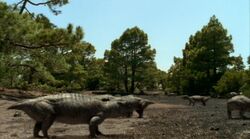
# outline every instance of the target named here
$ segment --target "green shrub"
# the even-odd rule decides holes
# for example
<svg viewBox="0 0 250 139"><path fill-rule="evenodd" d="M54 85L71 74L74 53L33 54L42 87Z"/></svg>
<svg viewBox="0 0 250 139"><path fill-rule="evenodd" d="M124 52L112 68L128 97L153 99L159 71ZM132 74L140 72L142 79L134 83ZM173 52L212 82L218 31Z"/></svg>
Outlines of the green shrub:
<svg viewBox="0 0 250 139"><path fill-rule="evenodd" d="M218 82L216 86L214 86L214 88L217 94L218 93L220 96L224 96L231 92L239 92L241 87L244 85L244 77L246 76L244 72L242 71L228 71L224 73L224 74Z"/></svg>

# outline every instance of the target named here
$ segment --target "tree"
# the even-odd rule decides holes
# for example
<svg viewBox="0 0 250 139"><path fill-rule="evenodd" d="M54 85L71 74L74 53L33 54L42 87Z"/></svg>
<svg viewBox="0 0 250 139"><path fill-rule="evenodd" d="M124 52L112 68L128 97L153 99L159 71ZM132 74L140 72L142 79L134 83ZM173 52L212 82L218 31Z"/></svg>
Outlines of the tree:
<svg viewBox="0 0 250 139"><path fill-rule="evenodd" d="M54 55L53 57L58 57L56 58L60 59L55 61L60 61L60 65L56 68L55 69L55 64L51 63L50 67L50 71L55 78L55 79L63 81L62 87L67 88L65 89L69 91L76 90L81 90L87 87L86 86L86 85L89 74L89 70L91 70L88 65L91 65L92 61L94 61L94 57L95 49L93 45L83 40L84 35L83 31L81 27L77 27L74 29L73 25L69 24L66 30L63 30L65 36L64 37L63 35L64 41L66 41L68 45L67 46L56 48L54 51L51 47L49 50L53 50L52 51ZM62 67L64 68L59 68Z"/></svg>
<svg viewBox="0 0 250 139"><path fill-rule="evenodd" d="M150 63L146 63L144 67L141 68L143 69L138 69L138 71L140 71L137 78L137 82L136 87L141 91L139 92L143 92L144 89L151 90L156 90L163 89L165 84L165 72L161 71L162 70L157 69L156 63L154 62L148 62Z"/></svg>
<svg viewBox="0 0 250 139"><path fill-rule="evenodd" d="M113 41L112 43L111 50L105 52L105 60L107 61L105 65L107 70L105 71L108 73L111 80L116 80L122 79L124 86L126 92L134 93L135 87L136 82L138 81L137 77L138 78L140 71L138 71L144 67L146 63L152 62L154 60L155 52L148 43L148 38L146 33L145 33L137 27L133 27L135 28L128 29L124 32L120 38ZM111 78L114 77L113 79Z"/></svg>
<svg viewBox="0 0 250 139"><path fill-rule="evenodd" d="M103 73L104 60L102 59L94 59L88 64L87 69L87 76L88 74L86 81L86 89L93 90L101 89L103 88L105 84L104 79L104 71Z"/></svg>
<svg viewBox="0 0 250 139"><path fill-rule="evenodd" d="M174 63L170 68L167 73L167 85L168 91L180 93L182 89L181 89L183 86L181 84L183 73L183 67L182 60L183 59L174 57Z"/></svg>
<svg viewBox="0 0 250 139"><path fill-rule="evenodd" d="M8 87L34 89L41 88L44 90L48 89L67 90L73 90L84 89L91 69L88 66L94 59L95 48L90 43L83 41L84 33L81 27L74 28L70 23L66 29L57 27L50 22L48 18L40 14L33 17L27 13L19 14L16 10L12 11L12 7L0 2L0 57L1 61L0 68L0 75L2 75L0 81L0 86Z"/></svg>
<svg viewBox="0 0 250 139"><path fill-rule="evenodd" d="M201 77L197 87L190 91L203 91L207 92L211 91L211 87L216 84L216 83L224 73L226 70L228 65L231 64L231 59L230 55L233 51L233 45L231 42L232 38L231 35L227 35L227 30L223 28L222 24L219 21L215 16L212 16L208 24L202 28L202 30L197 32L194 36L191 36L183 52L183 58L185 65L185 67L197 74ZM198 86L202 86L205 85L205 90L199 90L202 89Z"/></svg>
<svg viewBox="0 0 250 139"><path fill-rule="evenodd" d="M209 21L207 25L203 26L201 30L196 32L195 34L190 36L189 41L187 42L183 51L183 58L181 58L181 62L178 63L178 66L175 64L169 72L171 73L169 76L179 79L179 80L174 81L172 77L173 84L177 90L184 92L190 95L195 94L207 95L209 92L214 91L213 86L215 86L217 82L225 72L230 66L236 69L241 70L244 66L240 57L233 57L229 55L233 52L232 36L228 35L227 31L215 16L212 16Z"/></svg>

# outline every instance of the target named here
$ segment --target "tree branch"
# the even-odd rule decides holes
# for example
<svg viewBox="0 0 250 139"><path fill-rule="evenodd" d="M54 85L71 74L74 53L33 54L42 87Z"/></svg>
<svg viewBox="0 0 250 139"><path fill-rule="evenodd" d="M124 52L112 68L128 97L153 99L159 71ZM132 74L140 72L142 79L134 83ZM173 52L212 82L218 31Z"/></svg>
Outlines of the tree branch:
<svg viewBox="0 0 250 139"><path fill-rule="evenodd" d="M35 6L44 5L46 5L52 2L51 0L50 0L46 2L35 3L29 0L28 0L28 4L29 3Z"/></svg>
<svg viewBox="0 0 250 139"><path fill-rule="evenodd" d="M58 46L62 46L66 44L66 43L51 44L44 44L36 46L32 45L34 46L30 45L28 45L16 43L10 43L13 45L25 48L30 49L37 49L47 47L51 47L51 46L55 47Z"/></svg>
<svg viewBox="0 0 250 139"><path fill-rule="evenodd" d="M21 7L19 14L22 14L25 8L28 1L29 0L24 0L23 5Z"/></svg>
<svg viewBox="0 0 250 139"><path fill-rule="evenodd" d="M44 44L39 44L41 45L37 44L39 45L27 44L23 44L14 42L9 39L6 39L10 44L16 46L28 49L37 49L47 47L53 47L64 46L68 44L66 43L59 43L51 44L53 43L49 44L50 43Z"/></svg>
<svg viewBox="0 0 250 139"><path fill-rule="evenodd" d="M27 64L9 64L10 67L25 67L29 68L34 71L37 72L38 72L35 67L32 66Z"/></svg>
<svg viewBox="0 0 250 139"><path fill-rule="evenodd" d="M20 1L16 4L15 5L13 9L16 10L19 4L20 4L25 0L22 0Z"/></svg>

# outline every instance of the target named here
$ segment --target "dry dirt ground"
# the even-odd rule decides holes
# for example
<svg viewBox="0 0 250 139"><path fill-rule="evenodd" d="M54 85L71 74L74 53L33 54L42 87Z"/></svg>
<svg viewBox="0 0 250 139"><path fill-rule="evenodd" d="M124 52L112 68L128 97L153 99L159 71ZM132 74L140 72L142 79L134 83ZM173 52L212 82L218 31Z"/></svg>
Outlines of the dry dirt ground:
<svg viewBox="0 0 250 139"><path fill-rule="evenodd" d="M145 111L144 119L138 119L135 112L132 118L114 119L107 119L100 125L100 129L106 136L100 136L101 139L132 139L130 138L139 139L238 139L242 133L250 130L250 120L241 120L237 119L228 121L226 111L226 99L210 99L205 107L200 104L193 106L189 106L187 101L181 99L181 97L175 96L140 96L154 101L157 103L148 107ZM9 100L4 97L0 98L0 139L34 139L32 136L34 121L22 112L20 117L16 117L12 116L17 112L14 110L6 110L7 107L16 102L12 100ZM87 139L89 133L87 125L70 125L58 123L54 123L49 131L49 135L51 135L52 139ZM235 111L234 116L238 116ZM245 136L244 138L249 138Z"/></svg>

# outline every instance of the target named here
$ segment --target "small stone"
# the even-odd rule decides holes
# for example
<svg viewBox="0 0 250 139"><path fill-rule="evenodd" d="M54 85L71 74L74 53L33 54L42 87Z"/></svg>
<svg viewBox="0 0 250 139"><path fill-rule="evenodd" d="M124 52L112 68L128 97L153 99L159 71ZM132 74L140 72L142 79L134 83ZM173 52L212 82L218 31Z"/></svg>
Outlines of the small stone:
<svg viewBox="0 0 250 139"><path fill-rule="evenodd" d="M13 116L14 117L21 117L21 113L22 112L16 111Z"/></svg>
<svg viewBox="0 0 250 139"><path fill-rule="evenodd" d="M217 127L210 127L210 130L214 131L218 131L220 129Z"/></svg>

